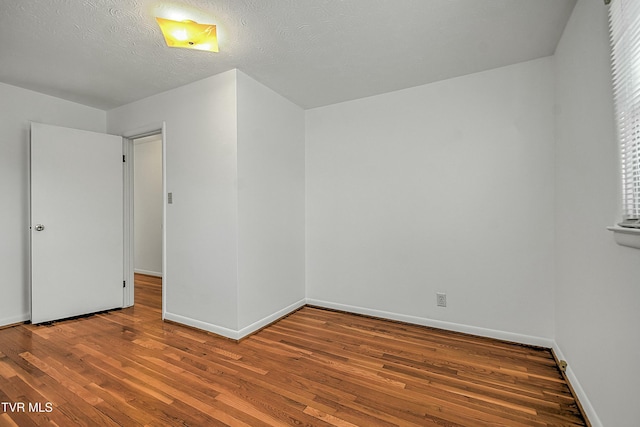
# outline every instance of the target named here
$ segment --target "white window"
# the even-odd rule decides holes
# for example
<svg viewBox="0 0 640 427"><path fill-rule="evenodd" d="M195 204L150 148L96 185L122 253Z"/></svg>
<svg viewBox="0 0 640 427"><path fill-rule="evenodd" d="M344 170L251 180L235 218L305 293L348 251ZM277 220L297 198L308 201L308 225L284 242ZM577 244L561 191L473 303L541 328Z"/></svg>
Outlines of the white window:
<svg viewBox="0 0 640 427"><path fill-rule="evenodd" d="M615 113L617 122L618 138L620 143L621 157L623 212L623 221L619 226L626 227L640 228L640 0L611 0L609 11L609 17L612 53L613 80Z"/></svg>

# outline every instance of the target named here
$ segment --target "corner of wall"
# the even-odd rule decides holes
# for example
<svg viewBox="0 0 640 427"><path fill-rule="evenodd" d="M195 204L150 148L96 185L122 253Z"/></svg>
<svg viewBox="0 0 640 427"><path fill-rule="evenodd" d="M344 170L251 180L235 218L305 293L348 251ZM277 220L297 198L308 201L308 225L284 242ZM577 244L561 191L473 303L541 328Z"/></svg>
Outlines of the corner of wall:
<svg viewBox="0 0 640 427"><path fill-rule="evenodd" d="M569 385L572 389L592 427L604 427L598 416L593 406L575 373L573 370L571 365L567 365L565 374L569 382ZM552 349L554 352L557 359L566 361L566 358L556 341L553 341Z"/></svg>

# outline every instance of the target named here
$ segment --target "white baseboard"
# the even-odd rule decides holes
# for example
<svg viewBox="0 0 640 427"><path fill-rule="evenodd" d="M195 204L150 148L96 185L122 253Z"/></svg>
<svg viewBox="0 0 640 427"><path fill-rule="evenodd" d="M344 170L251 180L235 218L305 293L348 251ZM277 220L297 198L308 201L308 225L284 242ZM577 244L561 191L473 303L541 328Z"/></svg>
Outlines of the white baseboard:
<svg viewBox="0 0 640 427"><path fill-rule="evenodd" d="M239 332L235 330L212 324L187 317L175 314L169 312L165 312L164 319L189 326L206 331L211 332L224 337L236 340L240 339L239 338Z"/></svg>
<svg viewBox="0 0 640 427"><path fill-rule="evenodd" d="M31 317L29 313L25 314L2 318L0 318L0 327L17 324L22 323L28 321Z"/></svg>
<svg viewBox="0 0 640 427"><path fill-rule="evenodd" d="M182 324L206 331L214 333L221 336L235 340L239 340L251 334L293 312L305 305L305 300L301 300L284 308L245 327L239 330L235 330L212 324L172 313L166 312L164 318L167 320Z"/></svg>
<svg viewBox="0 0 640 427"><path fill-rule="evenodd" d="M461 324L443 321L378 310L355 306L348 305L307 298L306 303L310 305L343 311L414 324L470 334L524 344L538 346L548 348L552 348L554 343L552 339L484 328Z"/></svg>
<svg viewBox="0 0 640 427"><path fill-rule="evenodd" d="M240 338L243 338L259 330L285 316L297 310L305 305L306 301L303 299L280 310L243 328L238 331Z"/></svg>
<svg viewBox="0 0 640 427"><path fill-rule="evenodd" d="M586 393L582 387L579 381L568 362L567 368L565 373L590 423L592 427L603 427L603 425L599 418ZM559 360L567 360L560 349L556 342L554 340L553 347L554 353Z"/></svg>
<svg viewBox="0 0 640 427"><path fill-rule="evenodd" d="M145 270L139 269L134 269L135 274L136 273L141 274L158 277L162 277L162 272L158 272Z"/></svg>

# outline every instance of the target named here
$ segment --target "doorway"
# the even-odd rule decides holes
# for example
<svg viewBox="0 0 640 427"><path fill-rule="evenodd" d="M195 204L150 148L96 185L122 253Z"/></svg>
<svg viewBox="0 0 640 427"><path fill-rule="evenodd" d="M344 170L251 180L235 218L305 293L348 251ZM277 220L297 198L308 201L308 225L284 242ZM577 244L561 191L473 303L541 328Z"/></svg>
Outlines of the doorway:
<svg viewBox="0 0 640 427"><path fill-rule="evenodd" d="M166 157L165 123L160 124L125 133L123 147L123 152L127 160L124 171L125 189L125 240L124 255L126 288L124 295L124 307L133 306L136 298L136 279L152 283L158 288L153 291L161 294L161 313L164 321L166 306L166 291L167 287L166 256Z"/></svg>
<svg viewBox="0 0 640 427"><path fill-rule="evenodd" d="M133 139L133 149L134 189L133 193L134 219L133 225L134 231L133 259L134 269L134 281L136 288L136 299L140 296L140 291L150 292L161 295L162 289L162 273L163 269L162 260L163 199L162 134L154 134ZM155 301L161 301L161 298L156 298Z"/></svg>
<svg viewBox="0 0 640 427"><path fill-rule="evenodd" d="M134 272L155 277L162 277L162 211L163 201L162 178L162 139L160 134L133 139L134 150Z"/></svg>
<svg viewBox="0 0 640 427"><path fill-rule="evenodd" d="M29 249L30 257L29 274L32 322L41 323L116 308L133 306L135 293L134 226L134 140L153 136L160 141L161 153L159 165L161 180L161 265L146 271L161 274L162 318L165 319L167 286L166 263L166 157L165 122L158 123L118 136L41 124L32 122L31 127L29 172L30 176L29 194L30 230ZM87 287L87 278L99 271L89 282L93 285ZM52 302L62 300L65 304ZM48 170L49 176L41 173Z"/></svg>

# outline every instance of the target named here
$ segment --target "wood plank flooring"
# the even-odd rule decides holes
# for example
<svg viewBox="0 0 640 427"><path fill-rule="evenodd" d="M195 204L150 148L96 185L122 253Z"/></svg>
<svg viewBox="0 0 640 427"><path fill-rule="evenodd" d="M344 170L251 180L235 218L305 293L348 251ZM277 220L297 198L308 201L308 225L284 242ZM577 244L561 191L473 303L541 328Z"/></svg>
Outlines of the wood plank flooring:
<svg viewBox="0 0 640 427"><path fill-rule="evenodd" d="M160 321L160 279L137 275L136 280L136 307L95 315L91 317L57 322L50 326L21 325L0 330L0 426L73 425L102 426L471 426L561 426L586 425L549 351L477 337L306 307L238 343L193 329Z"/></svg>

